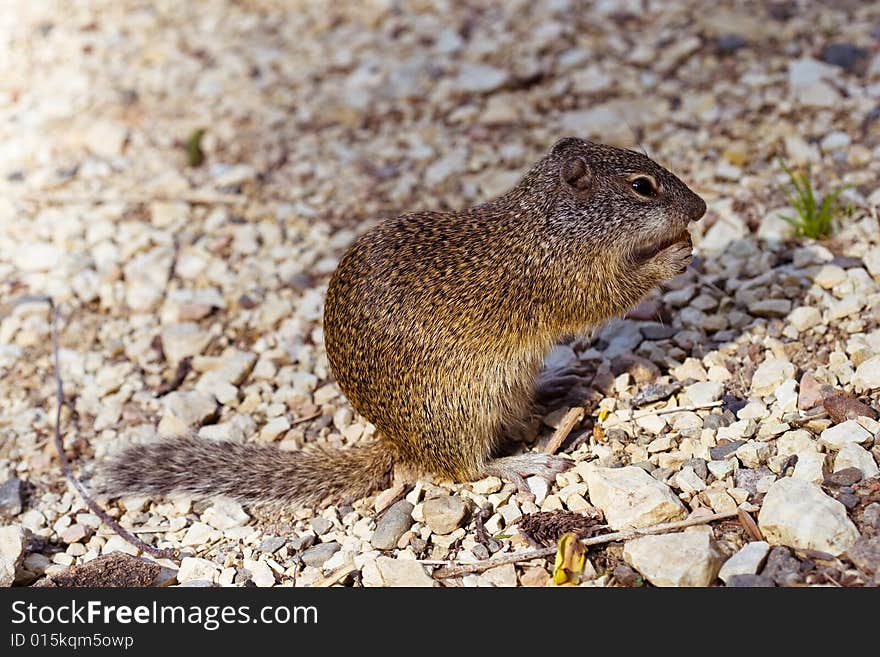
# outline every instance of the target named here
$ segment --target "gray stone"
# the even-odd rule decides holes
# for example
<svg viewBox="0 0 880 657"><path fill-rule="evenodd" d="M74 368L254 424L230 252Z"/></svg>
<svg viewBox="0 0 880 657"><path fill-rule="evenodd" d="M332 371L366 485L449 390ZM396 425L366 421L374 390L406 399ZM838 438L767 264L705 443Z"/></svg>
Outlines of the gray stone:
<svg viewBox="0 0 880 657"><path fill-rule="evenodd" d="M423 511L426 523L435 534L449 534L459 527L463 523L468 511L468 506L464 500L455 496L446 496L428 499L424 502Z"/></svg>
<svg viewBox="0 0 880 657"><path fill-rule="evenodd" d="M379 550L389 550L395 548L402 535L412 526L413 521L412 516L414 505L406 500L400 500L391 506L379 519L370 542L373 547Z"/></svg>
<svg viewBox="0 0 880 657"><path fill-rule="evenodd" d="M791 301L787 299L764 299L752 303L748 305L748 309L751 314L758 317L773 318L785 317L791 311Z"/></svg>
<svg viewBox="0 0 880 657"><path fill-rule="evenodd" d="M726 587L744 587L748 588L765 587L775 587L774 581L769 577L763 575L745 574L732 575L726 583Z"/></svg>
<svg viewBox="0 0 880 657"><path fill-rule="evenodd" d="M713 460L723 460L732 454L734 454L747 441L741 440L733 440L710 448L710 455Z"/></svg>
<svg viewBox="0 0 880 657"><path fill-rule="evenodd" d="M301 555L301 559L307 566L320 567L341 548L340 544L335 541L319 543L305 550Z"/></svg>
<svg viewBox="0 0 880 657"><path fill-rule="evenodd" d="M770 552L765 566L761 573L762 576L766 577L780 586L791 586L799 583L802 579L800 572L801 564L791 553L789 549L785 547L774 547Z"/></svg>
<svg viewBox="0 0 880 657"><path fill-rule="evenodd" d="M11 518L16 516L21 513L22 507L21 489L22 483L18 478L13 478L8 480L0 486L0 517Z"/></svg>
<svg viewBox="0 0 880 657"><path fill-rule="evenodd" d="M876 535L871 537L865 537L861 538L846 551L846 556L861 570L868 574L872 574L880 572L880 535Z"/></svg>
<svg viewBox="0 0 880 657"><path fill-rule="evenodd" d="M862 74L866 71L869 60L870 52L849 42L828 44L822 54L823 61L827 63L841 68L851 73L858 74Z"/></svg>
<svg viewBox="0 0 880 657"><path fill-rule="evenodd" d="M311 519L309 522L311 527L317 535L322 535L328 532L333 526L332 521L319 516Z"/></svg>
<svg viewBox="0 0 880 657"><path fill-rule="evenodd" d="M268 536L262 540L259 546L259 550L265 553L272 554L276 552L288 542L286 538L275 536Z"/></svg>

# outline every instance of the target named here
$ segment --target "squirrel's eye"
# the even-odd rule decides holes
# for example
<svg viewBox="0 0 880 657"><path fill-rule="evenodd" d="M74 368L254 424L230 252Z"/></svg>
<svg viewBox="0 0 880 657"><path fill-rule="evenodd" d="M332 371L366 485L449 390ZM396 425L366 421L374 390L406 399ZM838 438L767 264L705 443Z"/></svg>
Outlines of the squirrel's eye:
<svg viewBox="0 0 880 657"><path fill-rule="evenodd" d="M652 198L656 196L658 192L654 181L647 177L642 176L632 179L630 182L632 189L639 195L648 198Z"/></svg>

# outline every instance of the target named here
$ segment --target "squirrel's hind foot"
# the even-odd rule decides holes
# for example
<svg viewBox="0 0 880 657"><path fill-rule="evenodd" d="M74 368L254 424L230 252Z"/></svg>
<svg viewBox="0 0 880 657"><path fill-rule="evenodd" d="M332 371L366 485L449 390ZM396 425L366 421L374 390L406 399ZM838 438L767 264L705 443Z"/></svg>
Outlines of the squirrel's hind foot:
<svg viewBox="0 0 880 657"><path fill-rule="evenodd" d="M531 492L524 478L534 476L539 476L551 482L555 479L556 475L571 467L572 461L564 457L533 453L528 453L519 455L492 459L486 465L483 471L484 477L493 475L516 484L517 488L523 492Z"/></svg>

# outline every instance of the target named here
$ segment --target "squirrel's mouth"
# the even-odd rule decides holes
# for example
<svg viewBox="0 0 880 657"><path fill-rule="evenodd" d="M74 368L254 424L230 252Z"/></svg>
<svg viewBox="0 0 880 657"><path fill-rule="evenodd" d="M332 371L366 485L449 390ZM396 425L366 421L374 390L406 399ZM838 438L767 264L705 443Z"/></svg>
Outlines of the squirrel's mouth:
<svg viewBox="0 0 880 657"><path fill-rule="evenodd" d="M672 234L666 238L635 249L632 254L634 259L637 263L642 264L652 259L665 250L674 246L692 246L690 233L686 229Z"/></svg>

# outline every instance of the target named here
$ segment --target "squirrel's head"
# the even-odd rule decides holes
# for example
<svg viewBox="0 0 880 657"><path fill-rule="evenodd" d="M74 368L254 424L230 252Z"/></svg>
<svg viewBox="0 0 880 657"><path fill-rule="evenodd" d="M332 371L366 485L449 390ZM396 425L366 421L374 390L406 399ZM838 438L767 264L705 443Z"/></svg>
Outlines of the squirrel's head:
<svg viewBox="0 0 880 657"><path fill-rule="evenodd" d="M676 176L641 153L568 137L556 142L542 163L543 175L553 177L557 191L550 218L553 230L575 238L609 258L618 257L626 268L661 267L666 274L670 268L683 271L690 259L691 245L687 225L701 218L706 210L706 203Z"/></svg>

